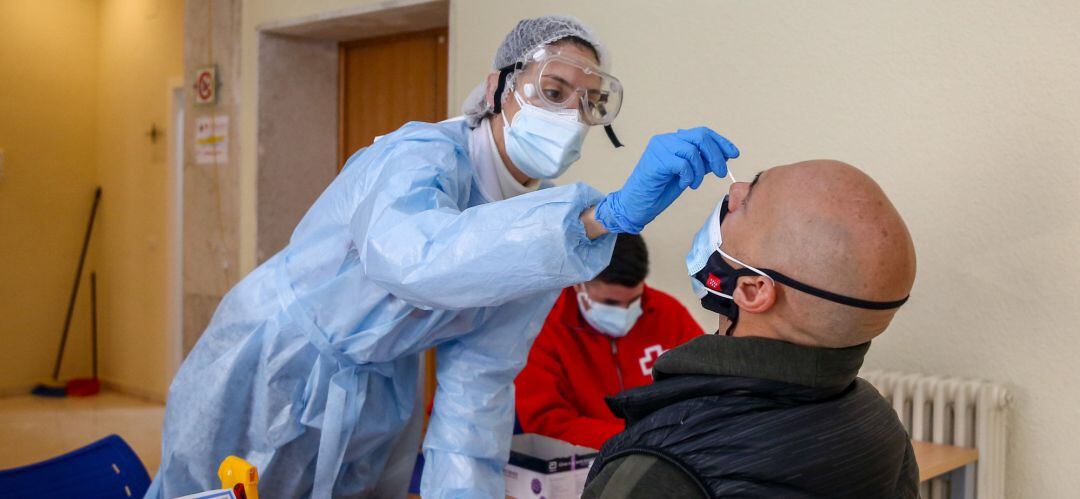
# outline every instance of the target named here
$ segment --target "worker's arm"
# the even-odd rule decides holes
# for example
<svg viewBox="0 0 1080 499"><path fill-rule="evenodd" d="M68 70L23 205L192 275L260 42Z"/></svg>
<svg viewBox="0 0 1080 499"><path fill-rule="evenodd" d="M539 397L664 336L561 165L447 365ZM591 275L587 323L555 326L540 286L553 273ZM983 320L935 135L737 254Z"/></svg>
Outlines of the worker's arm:
<svg viewBox="0 0 1080 499"><path fill-rule="evenodd" d="M528 363L515 381L517 416L525 432L545 435L575 444L599 449L606 440L624 429L624 421L615 419L603 419L584 416L568 397L574 391L573 382L567 378L564 368L548 336L549 330L545 328L529 353ZM597 382L594 380L582 380L582 382Z"/></svg>
<svg viewBox="0 0 1080 499"><path fill-rule="evenodd" d="M444 498L502 497L506 491L502 471L508 459L514 409L514 379L524 365L533 340L555 299L554 293L541 298L533 297L508 303L494 310L484 329L439 345L437 349L437 374L438 386L432 413L424 443L425 468L421 490L424 499Z"/></svg>
<svg viewBox="0 0 1080 499"><path fill-rule="evenodd" d="M615 238L594 233L595 239L589 239L581 214L601 199L601 193L582 183L546 189L497 202L462 209L470 191L471 174L459 165L459 151L449 144L403 141L387 152L382 164L366 165L378 176L370 193L361 197L350 222L353 240L358 249L364 275L391 293L422 308L457 309L494 306L539 292L556 290L592 278L608 265Z"/></svg>
<svg viewBox="0 0 1080 499"><path fill-rule="evenodd" d="M610 233L599 220L596 219L595 212L595 206L590 206L582 213L580 218L585 228L587 237L591 240L601 237Z"/></svg>

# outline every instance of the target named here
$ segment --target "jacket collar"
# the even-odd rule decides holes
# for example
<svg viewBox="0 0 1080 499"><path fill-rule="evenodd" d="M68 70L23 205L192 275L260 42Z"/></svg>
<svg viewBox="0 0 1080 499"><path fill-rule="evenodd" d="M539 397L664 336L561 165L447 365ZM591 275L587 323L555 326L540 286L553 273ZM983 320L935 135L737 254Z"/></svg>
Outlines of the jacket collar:
<svg viewBox="0 0 1080 499"><path fill-rule="evenodd" d="M732 337L716 335L702 335L662 355L654 364L654 378L658 380L680 375L703 375L756 378L820 389L841 389L851 384L856 378L870 344L866 343L846 348L821 348L807 347L777 340L753 337Z"/></svg>
<svg viewBox="0 0 1080 499"><path fill-rule="evenodd" d="M794 404L809 403L831 398L847 392L853 385L870 343L839 349L813 348L764 338L703 335L663 354L654 365L653 375L657 382L624 391L605 400L615 416L626 418L628 425L656 411L688 399L702 397L760 397Z"/></svg>

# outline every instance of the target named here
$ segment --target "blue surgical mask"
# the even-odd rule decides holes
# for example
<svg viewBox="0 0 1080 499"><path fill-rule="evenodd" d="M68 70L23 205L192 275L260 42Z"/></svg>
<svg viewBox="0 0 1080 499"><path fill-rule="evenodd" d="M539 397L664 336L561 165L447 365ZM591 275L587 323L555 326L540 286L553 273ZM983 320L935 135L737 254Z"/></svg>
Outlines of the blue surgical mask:
<svg viewBox="0 0 1080 499"><path fill-rule="evenodd" d="M569 109L554 111L543 109L528 103L515 92L514 96L521 107L509 123L503 115L506 151L513 164L526 175L535 179L551 179L561 176L581 155L581 148L589 127L581 121L577 109Z"/></svg>
<svg viewBox="0 0 1080 499"><path fill-rule="evenodd" d="M628 334L643 312L640 298L634 301L626 308L594 302L588 295L583 285L577 296L579 309L586 320L594 329L610 337L619 338Z"/></svg>
<svg viewBox="0 0 1080 499"><path fill-rule="evenodd" d="M693 291L701 301L703 307L728 318L729 327L725 334L731 334L738 320L740 308L734 303L733 294L739 277L746 276L760 275L771 280L771 276L730 256L721 249L722 239L720 228L728 210L728 199L726 195L712 212L703 226L694 237L691 249L686 258L686 265ZM736 269L728 264L725 257L740 264L744 268Z"/></svg>

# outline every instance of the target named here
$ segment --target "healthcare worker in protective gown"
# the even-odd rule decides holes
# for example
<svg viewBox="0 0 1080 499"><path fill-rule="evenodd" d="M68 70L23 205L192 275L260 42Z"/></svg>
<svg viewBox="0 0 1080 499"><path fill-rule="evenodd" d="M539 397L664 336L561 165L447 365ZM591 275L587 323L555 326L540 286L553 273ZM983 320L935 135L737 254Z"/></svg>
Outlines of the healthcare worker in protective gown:
<svg viewBox="0 0 1080 499"><path fill-rule="evenodd" d="M239 455L258 467L263 497L404 497L419 443L418 371L421 352L436 347L438 388L424 445L423 497L503 497L502 467L508 458L514 406L513 380L527 359L528 350L561 289L591 279L608 265L617 232L637 233L688 188L698 188L706 174L726 175L726 160L739 155L735 146L704 127L653 137L622 189L605 195L582 183L555 187L549 182L579 158L582 142L591 125L610 125L621 105L622 86L604 70L609 59L591 31L572 18L548 17L520 21L496 52L495 70L466 101L466 118L436 124L411 123L355 153L299 223L286 247L243 279L223 299L209 325L171 385L165 419L161 464L147 497L171 497L217 488L217 464L228 455Z"/></svg>

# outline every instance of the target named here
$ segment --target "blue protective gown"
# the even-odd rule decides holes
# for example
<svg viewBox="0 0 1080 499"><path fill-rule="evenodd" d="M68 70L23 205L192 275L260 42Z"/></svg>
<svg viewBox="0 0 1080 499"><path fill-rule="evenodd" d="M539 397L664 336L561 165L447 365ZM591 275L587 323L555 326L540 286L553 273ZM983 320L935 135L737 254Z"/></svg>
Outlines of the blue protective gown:
<svg viewBox="0 0 1080 499"><path fill-rule="evenodd" d="M251 272L224 297L205 332L171 384L166 412L161 465L147 497L171 497L217 487L218 462L233 453L257 465L264 497L356 497L370 494L384 469L392 446L416 407L420 353L436 346L438 390L425 442L424 497L503 497L502 467L508 458L513 416L513 382L546 315L562 288L594 278L609 262L615 236L587 239L580 212L601 200L600 193L585 184L552 187L490 204L481 194L468 152L469 130L463 121L435 124L411 123L354 155L297 226L286 248Z"/></svg>

